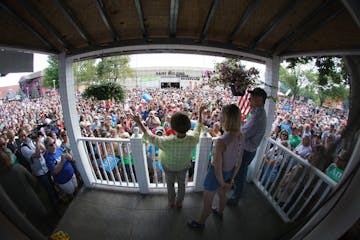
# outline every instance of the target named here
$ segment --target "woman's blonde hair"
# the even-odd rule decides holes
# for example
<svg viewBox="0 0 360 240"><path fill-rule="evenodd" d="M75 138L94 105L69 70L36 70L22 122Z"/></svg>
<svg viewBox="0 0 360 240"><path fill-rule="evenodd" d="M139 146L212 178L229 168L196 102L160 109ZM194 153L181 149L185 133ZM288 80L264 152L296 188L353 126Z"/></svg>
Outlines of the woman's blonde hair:
<svg viewBox="0 0 360 240"><path fill-rule="evenodd" d="M222 119L222 128L226 131L238 131L240 130L241 120L241 112L239 108L234 104L231 104L223 106L221 113Z"/></svg>

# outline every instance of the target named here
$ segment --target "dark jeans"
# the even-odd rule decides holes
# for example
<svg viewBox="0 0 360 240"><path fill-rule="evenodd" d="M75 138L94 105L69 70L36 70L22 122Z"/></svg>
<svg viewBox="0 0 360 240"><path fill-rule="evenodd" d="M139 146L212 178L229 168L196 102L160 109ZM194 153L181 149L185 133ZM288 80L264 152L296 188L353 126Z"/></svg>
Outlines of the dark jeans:
<svg viewBox="0 0 360 240"><path fill-rule="evenodd" d="M247 173L248 167L251 162L255 156L256 154L256 150L253 152L249 152L245 150L244 151L241 165L237 174L234 180L234 190L232 194L231 199L239 200L243 191L244 183L246 180Z"/></svg>
<svg viewBox="0 0 360 240"><path fill-rule="evenodd" d="M40 176L37 176L37 180L40 182L41 186L45 189L52 204L55 204L58 200L58 196L54 186L54 184L52 180L49 171L48 173Z"/></svg>

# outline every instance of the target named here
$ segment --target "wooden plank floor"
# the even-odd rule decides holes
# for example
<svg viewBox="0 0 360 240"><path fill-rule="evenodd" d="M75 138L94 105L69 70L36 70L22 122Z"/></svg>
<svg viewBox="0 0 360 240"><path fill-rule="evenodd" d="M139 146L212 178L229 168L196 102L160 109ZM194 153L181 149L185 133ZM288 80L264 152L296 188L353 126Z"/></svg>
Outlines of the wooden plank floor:
<svg viewBox="0 0 360 240"><path fill-rule="evenodd" d="M245 195L237 207L226 207L223 220L219 220L213 216L209 217L203 230L193 229L188 228L186 224L187 220L194 218L200 213L202 202L202 193L187 193L184 201L183 210L167 209L167 194L157 194L141 195L137 193L123 193L105 190L83 189L72 202L55 230L62 230L70 234L72 240L82 239L91 240L108 239L184 239L188 240L197 239L230 239L237 235L237 239L255 240L268 239L287 239L289 230L294 229L295 223L284 223L270 205L253 184L246 184Z"/></svg>

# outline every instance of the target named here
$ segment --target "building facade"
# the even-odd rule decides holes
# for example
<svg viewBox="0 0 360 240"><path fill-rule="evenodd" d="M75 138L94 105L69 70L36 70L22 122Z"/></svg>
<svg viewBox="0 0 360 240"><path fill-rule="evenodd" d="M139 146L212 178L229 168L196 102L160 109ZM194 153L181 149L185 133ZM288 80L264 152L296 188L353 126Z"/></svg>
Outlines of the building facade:
<svg viewBox="0 0 360 240"><path fill-rule="evenodd" d="M124 83L125 88L166 88L170 87L188 89L193 89L197 87L201 83L203 74L209 68L187 67L139 67L134 69L135 73L133 79L127 79Z"/></svg>

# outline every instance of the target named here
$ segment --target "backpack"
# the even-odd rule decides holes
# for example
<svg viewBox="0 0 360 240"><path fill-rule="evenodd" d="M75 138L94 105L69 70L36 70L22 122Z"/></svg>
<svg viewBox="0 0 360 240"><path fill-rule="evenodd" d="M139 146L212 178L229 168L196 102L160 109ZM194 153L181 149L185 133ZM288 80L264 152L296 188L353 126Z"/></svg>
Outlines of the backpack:
<svg viewBox="0 0 360 240"><path fill-rule="evenodd" d="M31 169L29 161L27 161L27 160L24 156L21 151L21 147L23 146L27 146L30 150L30 147L27 145L23 143L21 144L16 144L17 148L16 149L15 155L19 163L27 169L30 173L32 172Z"/></svg>

